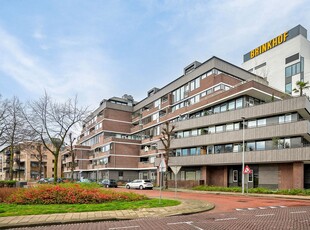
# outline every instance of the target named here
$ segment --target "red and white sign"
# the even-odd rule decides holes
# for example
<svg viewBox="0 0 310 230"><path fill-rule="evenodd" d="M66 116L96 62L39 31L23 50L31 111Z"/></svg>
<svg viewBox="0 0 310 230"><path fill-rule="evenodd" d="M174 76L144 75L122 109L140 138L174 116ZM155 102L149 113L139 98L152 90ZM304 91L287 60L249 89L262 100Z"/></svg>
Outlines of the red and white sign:
<svg viewBox="0 0 310 230"><path fill-rule="evenodd" d="M248 165L246 165L243 172L245 174L252 174L252 170L250 169Z"/></svg>

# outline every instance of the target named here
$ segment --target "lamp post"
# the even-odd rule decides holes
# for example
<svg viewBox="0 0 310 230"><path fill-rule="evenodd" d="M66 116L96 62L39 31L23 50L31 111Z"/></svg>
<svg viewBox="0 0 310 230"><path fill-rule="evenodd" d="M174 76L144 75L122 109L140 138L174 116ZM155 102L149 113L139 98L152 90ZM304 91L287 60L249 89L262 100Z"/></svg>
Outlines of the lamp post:
<svg viewBox="0 0 310 230"><path fill-rule="evenodd" d="M245 121L245 117L241 117L242 119L242 194L244 194L244 182L245 178L244 174L245 156L245 124L244 126Z"/></svg>

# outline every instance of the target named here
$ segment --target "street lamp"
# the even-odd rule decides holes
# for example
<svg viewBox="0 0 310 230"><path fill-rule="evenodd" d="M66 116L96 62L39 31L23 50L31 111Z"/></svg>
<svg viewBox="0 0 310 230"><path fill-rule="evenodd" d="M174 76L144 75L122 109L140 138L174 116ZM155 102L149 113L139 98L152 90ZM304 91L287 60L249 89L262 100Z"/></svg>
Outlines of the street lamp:
<svg viewBox="0 0 310 230"><path fill-rule="evenodd" d="M245 121L245 117L241 117L242 119L242 194L244 194L244 182L245 178L244 174L245 160L245 124L244 126Z"/></svg>

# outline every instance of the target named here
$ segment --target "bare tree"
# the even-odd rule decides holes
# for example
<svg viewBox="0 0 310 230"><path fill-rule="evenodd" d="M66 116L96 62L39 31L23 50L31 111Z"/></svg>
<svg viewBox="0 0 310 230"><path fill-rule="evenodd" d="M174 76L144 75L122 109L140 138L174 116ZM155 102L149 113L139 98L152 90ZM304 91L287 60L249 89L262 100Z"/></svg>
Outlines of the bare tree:
<svg viewBox="0 0 310 230"><path fill-rule="evenodd" d="M170 122L166 120L165 125L162 129L162 133L161 131L162 136L160 139L160 140L162 143L163 144L165 153L164 154L163 153L166 166L168 168L169 159L171 152L171 147L170 149L171 143L171 141L174 135L174 133L175 125L170 125ZM168 189L168 172L166 171L164 175L164 188L167 189Z"/></svg>
<svg viewBox="0 0 310 230"><path fill-rule="evenodd" d="M14 159L14 153L20 154L19 143L20 143L31 139L32 133L30 128L27 124L24 118L23 113L24 108L22 104L17 97L13 97L12 99L8 101L6 109L6 115L3 120L4 127L2 137L3 142L7 144L10 152L9 169L9 179L12 180L13 178L13 165L14 161L19 164L18 158Z"/></svg>
<svg viewBox="0 0 310 230"><path fill-rule="evenodd" d="M74 178L73 179L74 173L74 171L77 165L76 160L76 151L73 147L73 145L76 139L75 137L72 137L72 132L70 132L69 135L69 155L71 158L71 168L70 166L71 172L71 182L73 182Z"/></svg>
<svg viewBox="0 0 310 230"><path fill-rule="evenodd" d="M27 152L31 154L33 153L32 150L35 150L35 152L37 154L33 154L34 158L37 160L39 169L39 179L41 179L42 177L42 171L43 173L43 179L45 177L45 173L43 169L45 164L44 161L43 143L39 140L34 138L32 140L24 143L23 144L24 149L31 150L31 152Z"/></svg>
<svg viewBox="0 0 310 230"><path fill-rule="evenodd" d="M0 146L4 145L6 143L6 139L4 138L3 137L4 132L6 125L6 123L4 121L7 116L8 116L7 113L7 109L8 101L6 100L2 100L1 95L0 96Z"/></svg>
<svg viewBox="0 0 310 230"><path fill-rule="evenodd" d="M46 149L53 154L54 158L54 183L58 182L57 181L58 169L58 162L60 151L64 147L64 143L65 139L69 133L70 129L76 124L82 121L86 118L87 114L87 108L80 107L79 109L78 105L77 96L74 100L70 99L63 103L59 103L54 101L45 92L45 95L37 101L29 103L30 111L28 111L26 116L28 122L31 126L34 131L39 135L42 142Z"/></svg>

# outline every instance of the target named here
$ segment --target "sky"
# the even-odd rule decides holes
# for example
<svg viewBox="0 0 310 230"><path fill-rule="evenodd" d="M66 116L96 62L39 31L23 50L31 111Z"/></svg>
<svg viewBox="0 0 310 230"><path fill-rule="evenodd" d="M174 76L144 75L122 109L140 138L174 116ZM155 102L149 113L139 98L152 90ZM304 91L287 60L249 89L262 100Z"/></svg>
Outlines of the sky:
<svg viewBox="0 0 310 230"><path fill-rule="evenodd" d="M81 106L87 106L91 109L98 107L101 100L126 94L132 95L136 101L144 99L148 91L154 87L161 88L182 75L184 67L195 61L203 62L215 55L240 67L243 55L251 50L299 24L310 30L310 5L308 0L222 0L169 0L165 1L145 0L44 0L0 0L0 95L5 98L18 97L24 102L38 99L46 92L58 102L77 96Z"/></svg>

